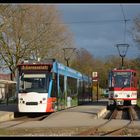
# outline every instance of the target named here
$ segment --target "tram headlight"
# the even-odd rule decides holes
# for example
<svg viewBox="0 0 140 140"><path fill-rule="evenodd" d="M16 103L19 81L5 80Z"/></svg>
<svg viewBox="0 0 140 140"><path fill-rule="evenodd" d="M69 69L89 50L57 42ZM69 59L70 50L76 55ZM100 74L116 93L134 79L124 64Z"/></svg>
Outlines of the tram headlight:
<svg viewBox="0 0 140 140"><path fill-rule="evenodd" d="M127 96L128 97L130 97L129 93Z"/></svg>
<svg viewBox="0 0 140 140"><path fill-rule="evenodd" d="M115 93L115 97L118 97L117 93L116 95Z"/></svg>

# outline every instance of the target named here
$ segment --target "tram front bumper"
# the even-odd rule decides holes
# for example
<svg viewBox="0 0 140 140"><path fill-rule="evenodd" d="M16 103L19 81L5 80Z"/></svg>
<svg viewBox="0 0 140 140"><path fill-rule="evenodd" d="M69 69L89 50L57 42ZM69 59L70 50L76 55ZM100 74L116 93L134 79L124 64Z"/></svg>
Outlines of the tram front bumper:
<svg viewBox="0 0 140 140"><path fill-rule="evenodd" d="M124 105L124 100L109 100L108 105Z"/></svg>
<svg viewBox="0 0 140 140"><path fill-rule="evenodd" d="M116 105L124 105L124 101L122 100L116 100Z"/></svg>

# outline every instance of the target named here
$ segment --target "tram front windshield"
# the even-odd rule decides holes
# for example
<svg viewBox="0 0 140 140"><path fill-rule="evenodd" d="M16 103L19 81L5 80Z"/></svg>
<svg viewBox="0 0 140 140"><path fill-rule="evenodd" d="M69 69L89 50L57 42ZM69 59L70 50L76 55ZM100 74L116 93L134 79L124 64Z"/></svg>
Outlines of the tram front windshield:
<svg viewBox="0 0 140 140"><path fill-rule="evenodd" d="M130 87L131 73L132 72L113 72L112 85L115 87L121 88L126 87Z"/></svg>
<svg viewBox="0 0 140 140"><path fill-rule="evenodd" d="M48 92L50 75L48 72L47 74L45 73L41 74L35 73L30 74L22 73L21 77L20 75L19 84L19 93L35 92L40 93L46 93Z"/></svg>

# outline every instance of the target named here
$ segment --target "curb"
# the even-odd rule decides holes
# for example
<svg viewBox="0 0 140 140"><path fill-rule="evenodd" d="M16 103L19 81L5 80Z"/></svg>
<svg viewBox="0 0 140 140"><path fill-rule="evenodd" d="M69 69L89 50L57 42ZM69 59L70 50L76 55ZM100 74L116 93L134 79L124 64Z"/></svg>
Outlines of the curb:
<svg viewBox="0 0 140 140"><path fill-rule="evenodd" d="M97 113L97 118L99 118L104 115L107 111L106 106L105 108Z"/></svg>
<svg viewBox="0 0 140 140"><path fill-rule="evenodd" d="M7 112L5 113L4 111L3 115L0 115L0 122L8 121L14 119L14 112Z"/></svg>

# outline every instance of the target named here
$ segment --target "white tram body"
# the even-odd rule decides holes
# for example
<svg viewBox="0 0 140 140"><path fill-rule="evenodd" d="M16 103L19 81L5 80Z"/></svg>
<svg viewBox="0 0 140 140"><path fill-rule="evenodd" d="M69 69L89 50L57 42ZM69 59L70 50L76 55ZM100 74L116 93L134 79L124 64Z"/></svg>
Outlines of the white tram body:
<svg viewBox="0 0 140 140"><path fill-rule="evenodd" d="M91 84L92 80L89 76L84 75L77 71L60 63L58 63L55 59L52 59L48 60L44 61L46 62L30 61L25 61L22 63L18 65L18 71L17 75L18 75L17 81L18 101L18 110L19 112L30 113L40 113L53 112L68 108L69 107L76 106L85 102L90 102L92 99L92 95Z"/></svg>

